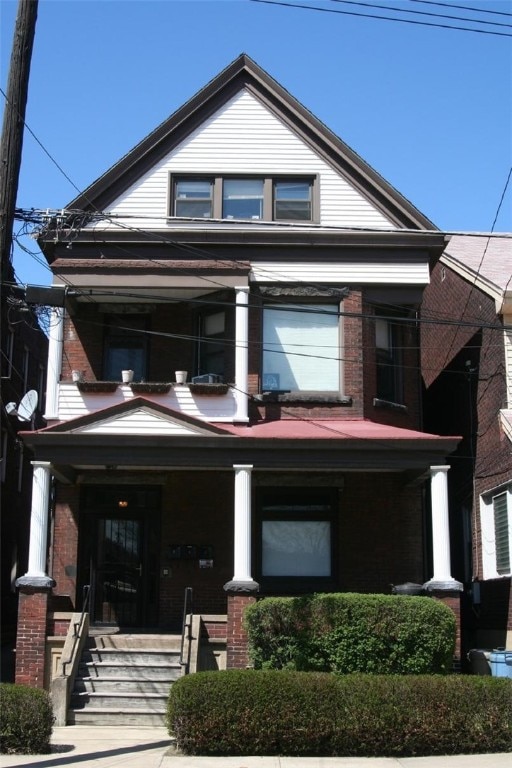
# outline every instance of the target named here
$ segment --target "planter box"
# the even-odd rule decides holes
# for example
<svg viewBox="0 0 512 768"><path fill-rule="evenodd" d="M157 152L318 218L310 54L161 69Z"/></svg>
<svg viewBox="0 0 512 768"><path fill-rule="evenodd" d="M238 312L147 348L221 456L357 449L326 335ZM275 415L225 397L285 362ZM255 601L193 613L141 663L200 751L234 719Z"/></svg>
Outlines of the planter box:
<svg viewBox="0 0 512 768"><path fill-rule="evenodd" d="M204 383L198 384L190 383L188 385L191 393L197 395L226 395L229 389L229 384L219 383L214 383L210 384Z"/></svg>
<svg viewBox="0 0 512 768"><path fill-rule="evenodd" d="M89 382L85 381L81 381L76 383L77 388L81 391L91 393L107 393L116 391L118 384L117 382L107 381L91 381Z"/></svg>
<svg viewBox="0 0 512 768"><path fill-rule="evenodd" d="M163 394L169 392L171 385L170 383L135 383L133 382L129 385L134 393L144 393Z"/></svg>

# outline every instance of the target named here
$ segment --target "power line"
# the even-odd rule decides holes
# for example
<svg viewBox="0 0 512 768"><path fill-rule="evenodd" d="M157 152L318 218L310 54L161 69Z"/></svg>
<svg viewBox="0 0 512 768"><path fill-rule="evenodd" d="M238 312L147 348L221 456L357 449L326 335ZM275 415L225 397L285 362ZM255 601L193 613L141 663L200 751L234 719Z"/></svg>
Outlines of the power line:
<svg viewBox="0 0 512 768"><path fill-rule="evenodd" d="M296 3L286 2L282 0L248 0L251 2L320 12L330 13L382 20L445 29L497 36L506 37L512 37L512 33L498 32L490 30L478 29L467 27L423 21L387 16L381 16L373 14L366 14L353 11L348 11L317 6L304 5ZM486 22L477 22L481 24Z"/></svg>
<svg viewBox="0 0 512 768"><path fill-rule="evenodd" d="M454 8L460 10L466 10L477 13L481 13L497 15L508 17L512 17L512 13L499 11L480 8L474 7L469 7L450 3L440 2L435 2L432 0L409 0L409 2L414 2L423 4L437 6L445 8Z"/></svg>
<svg viewBox="0 0 512 768"><path fill-rule="evenodd" d="M347 5L353 5L383 10L396 11L403 13L413 14L430 17L439 18L462 21L479 24L485 24L495 26L511 28L512 24L475 19L465 17L446 14L442 14L424 11L419 11L376 3L364 2L360 2L356 0L327 0L331 2Z"/></svg>

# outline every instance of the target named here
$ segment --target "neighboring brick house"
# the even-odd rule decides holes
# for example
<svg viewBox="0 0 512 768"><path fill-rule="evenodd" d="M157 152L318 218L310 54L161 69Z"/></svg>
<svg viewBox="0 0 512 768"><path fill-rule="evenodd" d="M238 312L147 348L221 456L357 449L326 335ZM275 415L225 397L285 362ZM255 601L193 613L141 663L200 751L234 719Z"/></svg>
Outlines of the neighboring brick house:
<svg viewBox="0 0 512 768"><path fill-rule="evenodd" d="M498 236L453 236L442 257L434 267L430 284L425 291L422 308L422 367L425 386L425 428L447 435L454 431L464 437L450 460L452 465L449 487L453 575L466 586L463 608L463 640L466 649L503 647L512 648L512 607L511 584L512 562L512 235Z"/></svg>
<svg viewBox="0 0 512 768"><path fill-rule="evenodd" d="M421 425L421 387L417 314L430 269L443 252L447 240L421 213L247 56L243 54L46 225L38 240L59 285L66 288L66 309L54 309L50 347L46 429L23 435L35 458L30 567L20 581L20 627L38 641L37 659L18 648L18 680L41 686L45 633L61 631L41 618L57 607L80 608L83 585L91 585L90 617L94 624L169 631L180 627L184 588L193 587L196 613L227 615L227 666L243 666L248 662L241 622L242 608L258 596L332 590L389 593L393 584L421 583L456 606L461 585L451 576L448 541L447 462L459 438L425 433ZM49 528L46 514L51 479L55 484ZM122 383L122 370L133 370L133 382ZM188 382L178 384L176 371L188 371ZM425 505L425 486L432 489L432 503Z"/></svg>
<svg viewBox="0 0 512 768"><path fill-rule="evenodd" d="M16 642L17 607L18 601L15 584L17 578L27 572L32 483L31 453L26 450L18 436L19 431L28 428L31 422L37 427L43 426L44 399L48 348L48 341L39 324L36 314L28 308L22 297L22 292L16 289L14 269L10 263L2 265L1 354L2 405L1 425L1 620L2 680L12 680L14 676L14 650ZM18 418L17 410L23 399L31 390L37 393L37 406L28 423ZM10 403L14 403L15 411L11 412Z"/></svg>

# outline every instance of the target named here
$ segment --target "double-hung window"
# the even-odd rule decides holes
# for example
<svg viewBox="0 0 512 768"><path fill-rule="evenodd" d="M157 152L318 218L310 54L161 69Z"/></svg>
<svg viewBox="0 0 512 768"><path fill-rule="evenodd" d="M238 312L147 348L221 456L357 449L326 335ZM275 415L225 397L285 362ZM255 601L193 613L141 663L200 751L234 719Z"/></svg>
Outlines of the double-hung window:
<svg viewBox="0 0 512 768"><path fill-rule="evenodd" d="M376 319L375 324L376 346L376 364L377 368L376 395L379 400L402 404L404 399L403 382L403 329L398 318L396 320Z"/></svg>
<svg viewBox="0 0 512 768"><path fill-rule="evenodd" d="M263 345L262 390L340 392L340 321L338 305L328 304L316 304L288 305L266 305L263 311Z"/></svg>
<svg viewBox="0 0 512 768"><path fill-rule="evenodd" d="M223 201L222 218L227 219L264 219L263 203L264 201L263 195L264 183L263 179L248 179L239 178L235 179L224 179L223 184Z"/></svg>
<svg viewBox="0 0 512 768"><path fill-rule="evenodd" d="M225 340L226 318L226 313L223 311L206 313L202 314L199 319L198 367L198 375L213 374L220 376L223 381L225 374L225 358L226 344Z"/></svg>
<svg viewBox="0 0 512 768"><path fill-rule="evenodd" d="M209 218L213 217L213 179L204 178L184 178L175 180L174 191L174 216L179 217L202 218Z"/></svg>
<svg viewBox="0 0 512 768"><path fill-rule="evenodd" d="M148 316L144 314L120 314L108 316L106 325L104 352L104 379L110 381L121 381L122 370L134 370L134 381L144 380L147 376L147 359L148 355L147 344L147 336L145 332L148 328Z"/></svg>
<svg viewBox="0 0 512 768"><path fill-rule="evenodd" d="M311 181L306 180L300 181L288 179L286 180L274 180L273 203L273 216L274 220L285 220L310 221L312 218L312 194L313 186Z"/></svg>

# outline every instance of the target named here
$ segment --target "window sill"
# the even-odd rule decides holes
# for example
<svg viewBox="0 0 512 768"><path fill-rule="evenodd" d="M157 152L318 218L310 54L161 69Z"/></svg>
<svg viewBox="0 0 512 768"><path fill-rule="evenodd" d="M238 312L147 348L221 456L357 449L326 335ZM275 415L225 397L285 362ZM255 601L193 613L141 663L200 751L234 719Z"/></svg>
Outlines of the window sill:
<svg viewBox="0 0 512 768"><path fill-rule="evenodd" d="M405 405L377 398L373 398L373 403L374 407L379 408L395 411L395 412L408 413L408 407Z"/></svg>
<svg viewBox="0 0 512 768"><path fill-rule="evenodd" d="M265 391L260 394L255 396L255 399L261 402L272 402L292 404L292 403L301 404L316 404L320 405L327 404L334 404L348 407L352 406L352 396L343 396L338 394L325 392L283 392Z"/></svg>

